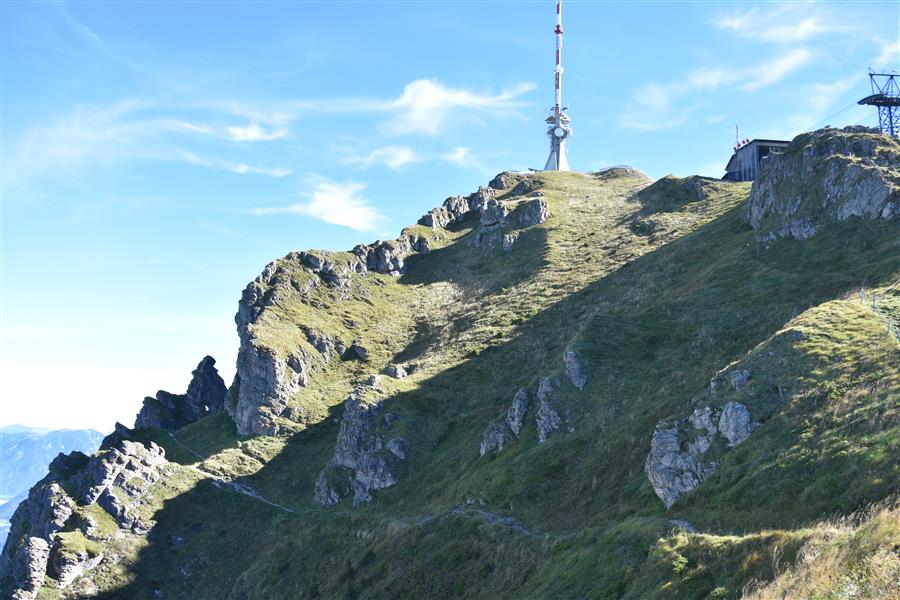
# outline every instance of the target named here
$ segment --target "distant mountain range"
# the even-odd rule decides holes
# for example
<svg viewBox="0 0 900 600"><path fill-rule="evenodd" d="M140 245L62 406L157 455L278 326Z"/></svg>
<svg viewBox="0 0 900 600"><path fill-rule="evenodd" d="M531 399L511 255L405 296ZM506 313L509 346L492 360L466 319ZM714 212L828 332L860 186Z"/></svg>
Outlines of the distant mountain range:
<svg viewBox="0 0 900 600"><path fill-rule="evenodd" d="M27 494L30 488L47 474L48 464L60 453L68 453L76 450L88 453L95 452L105 435L95 430L76 430L72 429L54 430L43 428L31 428L20 425L10 425L0 428L0 501L4 501L0 508L0 546L5 540L8 529L8 521L16 507Z"/></svg>

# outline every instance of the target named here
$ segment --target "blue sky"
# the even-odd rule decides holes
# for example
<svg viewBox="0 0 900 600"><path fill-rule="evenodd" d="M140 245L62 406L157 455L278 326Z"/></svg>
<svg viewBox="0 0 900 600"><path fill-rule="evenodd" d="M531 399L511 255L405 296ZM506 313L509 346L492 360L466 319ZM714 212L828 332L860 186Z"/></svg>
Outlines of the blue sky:
<svg viewBox="0 0 900 600"><path fill-rule="evenodd" d="M117 419L130 425L143 397L161 388L181 393L200 358L211 353L229 383L238 346L232 318L242 289L272 259L303 248L347 249L358 243L391 236L449 195L470 192L501 170L543 166L548 148L543 119L552 100L554 2L532 2L1 2L0 7L0 192L2 196L2 397L0 424L110 428ZM632 164L655 178L670 173L720 176L731 151L737 122L743 137L787 138L819 125L875 124L875 113L852 104L868 92L867 68L900 69L898 2L566 2L565 6L564 97L576 128L568 150L573 169L585 171L615 164Z"/></svg>

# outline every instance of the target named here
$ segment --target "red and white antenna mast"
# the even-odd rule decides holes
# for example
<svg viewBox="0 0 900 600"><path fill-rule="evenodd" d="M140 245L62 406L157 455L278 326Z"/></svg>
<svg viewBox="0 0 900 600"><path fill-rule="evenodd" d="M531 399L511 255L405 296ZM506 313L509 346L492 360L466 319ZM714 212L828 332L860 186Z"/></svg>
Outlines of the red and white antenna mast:
<svg viewBox="0 0 900 600"><path fill-rule="evenodd" d="M562 0L556 0L556 26L554 30L556 42L555 91L555 101L550 115L545 121L550 126L547 133L550 138L550 153L544 170L551 170L568 171L569 167L566 154L565 140L572 134L572 129L569 125L570 119L565 112L566 108L562 106L562 49L563 32L562 21Z"/></svg>

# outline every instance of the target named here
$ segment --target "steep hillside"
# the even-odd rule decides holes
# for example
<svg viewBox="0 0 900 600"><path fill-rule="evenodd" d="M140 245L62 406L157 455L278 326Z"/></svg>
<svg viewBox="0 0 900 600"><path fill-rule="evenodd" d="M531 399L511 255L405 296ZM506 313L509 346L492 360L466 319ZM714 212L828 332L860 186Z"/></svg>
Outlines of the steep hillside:
<svg viewBox="0 0 900 600"><path fill-rule="evenodd" d="M760 598L859 589L858 597L880 598L898 578L896 508L887 501L900 491L900 341L887 325L896 301L886 294L873 311L869 300L900 276L900 227L897 212L803 207L811 235L774 235L797 211L779 211L781 179L766 188L697 177L651 181L638 171L619 168L597 173L504 173L468 197L452 197L395 240L359 246L350 252L297 251L268 265L243 293L236 319L241 343L236 376L222 414L202 418L176 431L121 428L95 457L60 457L17 515L1 561L4 588L21 597L184 598L620 598L737 598L752 591ZM785 156L819 156L832 145L831 163L860 161L833 143L866 137L877 155L896 156L897 142L867 132L826 130L798 138ZM872 178L866 191L883 182L890 203L897 186L890 177ZM847 193L831 203L865 206L869 197Z"/></svg>

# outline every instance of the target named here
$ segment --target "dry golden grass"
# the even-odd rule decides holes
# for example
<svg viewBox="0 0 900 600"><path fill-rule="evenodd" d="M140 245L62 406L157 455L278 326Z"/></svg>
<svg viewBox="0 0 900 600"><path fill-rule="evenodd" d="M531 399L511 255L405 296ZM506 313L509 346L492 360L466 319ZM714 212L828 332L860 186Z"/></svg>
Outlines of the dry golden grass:
<svg viewBox="0 0 900 600"><path fill-rule="evenodd" d="M882 503L849 518L824 522L817 527L820 533L801 549L797 563L767 585L747 592L742 596L747 600L844 600L883 600L900 598L900 505L896 500L889 504Z"/></svg>

